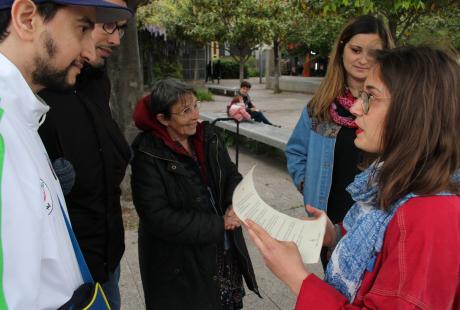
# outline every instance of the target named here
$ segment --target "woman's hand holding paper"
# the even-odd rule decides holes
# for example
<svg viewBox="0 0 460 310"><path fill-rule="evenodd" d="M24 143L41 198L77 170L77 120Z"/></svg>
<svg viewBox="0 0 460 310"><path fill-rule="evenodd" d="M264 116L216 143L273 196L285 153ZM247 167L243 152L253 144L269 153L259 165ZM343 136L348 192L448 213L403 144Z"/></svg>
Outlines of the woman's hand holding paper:
<svg viewBox="0 0 460 310"><path fill-rule="evenodd" d="M327 247L331 247L335 242L336 234L334 225L330 219L327 216L324 211L315 208L310 205L307 204L305 207L307 213L312 217L305 220L316 220L323 215L327 217L326 223L326 227L323 242L323 246Z"/></svg>
<svg viewBox="0 0 460 310"><path fill-rule="evenodd" d="M301 256L296 244L294 242L280 241L273 238L260 226L254 222L248 219L244 223L252 240L261 253L268 268L282 281L287 284L294 294L298 295L303 281L310 273L303 264Z"/></svg>

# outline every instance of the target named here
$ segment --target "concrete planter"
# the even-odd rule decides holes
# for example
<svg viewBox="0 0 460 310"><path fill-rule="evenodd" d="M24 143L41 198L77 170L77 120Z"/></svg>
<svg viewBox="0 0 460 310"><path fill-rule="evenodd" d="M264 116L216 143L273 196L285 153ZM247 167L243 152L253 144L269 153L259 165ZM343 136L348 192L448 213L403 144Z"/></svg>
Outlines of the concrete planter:
<svg viewBox="0 0 460 310"><path fill-rule="evenodd" d="M287 91L300 92L312 94L316 91L320 84L323 78L321 77L310 77L288 76L281 76L279 80L280 82L280 89L283 91ZM270 76L266 81L266 85L268 89L273 89L274 77Z"/></svg>

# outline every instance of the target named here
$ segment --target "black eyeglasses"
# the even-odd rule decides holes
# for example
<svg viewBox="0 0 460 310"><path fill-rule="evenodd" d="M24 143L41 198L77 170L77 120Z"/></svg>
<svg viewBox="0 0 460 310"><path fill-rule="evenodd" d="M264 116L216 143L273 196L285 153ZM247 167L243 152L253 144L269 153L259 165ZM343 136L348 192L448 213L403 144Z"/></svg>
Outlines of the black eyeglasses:
<svg viewBox="0 0 460 310"><path fill-rule="evenodd" d="M109 34L113 34L117 29L119 34L120 39L124 36L126 27L126 24L122 25L118 25L117 23L113 22L109 23L104 23L102 26L103 30L107 33Z"/></svg>

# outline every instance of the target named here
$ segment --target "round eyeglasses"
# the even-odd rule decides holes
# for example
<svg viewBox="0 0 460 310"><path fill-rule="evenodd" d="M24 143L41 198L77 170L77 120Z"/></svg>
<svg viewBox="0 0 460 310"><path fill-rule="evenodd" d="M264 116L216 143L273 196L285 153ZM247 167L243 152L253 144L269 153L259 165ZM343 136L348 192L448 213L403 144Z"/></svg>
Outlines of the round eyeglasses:
<svg viewBox="0 0 460 310"><path fill-rule="evenodd" d="M118 25L116 22L112 22L110 23L105 23L102 25L102 29L107 33L109 34L113 34L117 29L120 39L124 36L125 32L126 24L122 25Z"/></svg>
<svg viewBox="0 0 460 310"><path fill-rule="evenodd" d="M361 100L362 107L363 109L363 113L366 114L368 113L369 109L369 102L374 99L374 96L369 94L368 93L364 91L360 91L359 93L359 97Z"/></svg>
<svg viewBox="0 0 460 310"><path fill-rule="evenodd" d="M359 97L361 100L363 111L364 114L368 114L370 106L370 102L376 100L387 99L391 99L391 97L380 97L376 98L374 95L370 94L363 90L359 92Z"/></svg>
<svg viewBox="0 0 460 310"><path fill-rule="evenodd" d="M199 111L201 106L201 101L196 101L195 103L186 107L180 112L176 113L172 113L172 111L170 114L178 115L181 117L190 117L195 111Z"/></svg>

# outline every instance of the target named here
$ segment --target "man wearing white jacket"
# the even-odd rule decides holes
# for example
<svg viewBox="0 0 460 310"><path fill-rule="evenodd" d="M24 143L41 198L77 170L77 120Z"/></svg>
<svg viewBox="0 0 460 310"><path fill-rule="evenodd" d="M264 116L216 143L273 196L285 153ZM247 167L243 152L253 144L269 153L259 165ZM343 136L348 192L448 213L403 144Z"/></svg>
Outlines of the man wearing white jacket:
<svg viewBox="0 0 460 310"><path fill-rule="evenodd" d="M53 1L31 0L0 0L0 222L0 309L55 309L66 303L83 281L64 220L67 212L61 188L49 162L48 156L37 132L40 120L49 108L34 94L44 88L71 87L85 62L92 60L95 56L95 47L90 34L96 22L108 22L128 18L131 14L130 10L99 0L57 0Z"/></svg>

